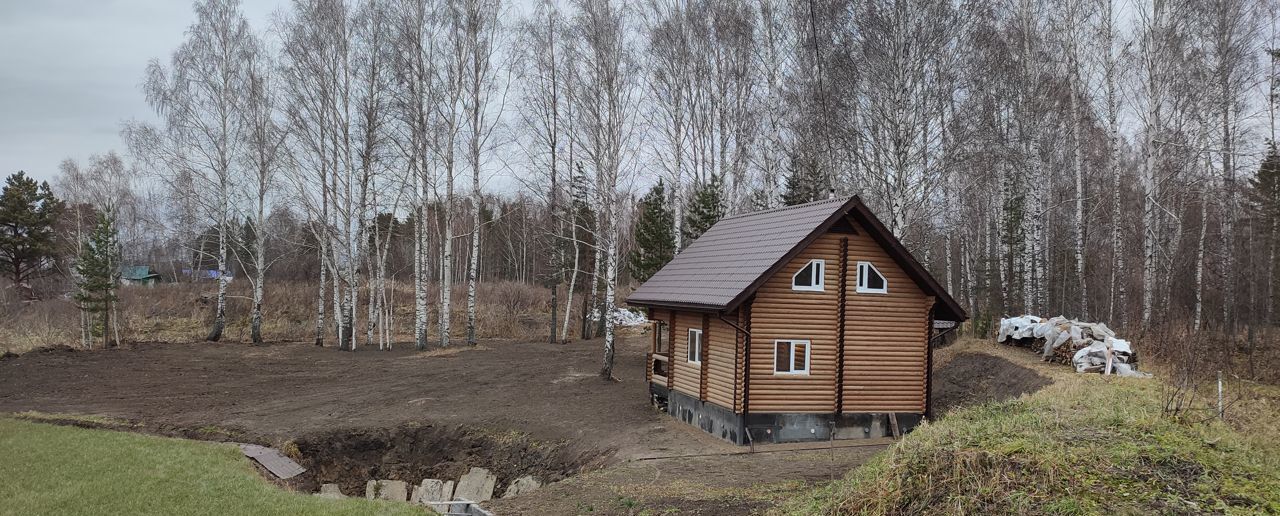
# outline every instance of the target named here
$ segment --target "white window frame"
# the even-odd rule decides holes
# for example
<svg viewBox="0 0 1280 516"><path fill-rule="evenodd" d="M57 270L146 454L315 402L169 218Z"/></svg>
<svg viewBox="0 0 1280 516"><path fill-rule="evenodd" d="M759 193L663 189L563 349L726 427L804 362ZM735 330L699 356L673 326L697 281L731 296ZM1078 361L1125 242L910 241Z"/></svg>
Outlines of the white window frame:
<svg viewBox="0 0 1280 516"><path fill-rule="evenodd" d="M888 283L887 279L871 262L863 261L858 261L856 292L861 293L869 293L888 294ZM868 275L864 272L868 269L874 271L883 280L883 287L879 289L874 289L867 287L867 281Z"/></svg>
<svg viewBox="0 0 1280 516"><path fill-rule="evenodd" d="M792 276L791 286L792 290L799 291L810 291L821 292L825 290L824 284L825 270L825 260L821 259L812 259L803 266ZM812 285L806 286L801 286L796 284L796 278L809 267L816 263L818 267L814 267L811 274L817 277L810 277Z"/></svg>
<svg viewBox="0 0 1280 516"><path fill-rule="evenodd" d="M810 373L810 367L812 351L812 345L811 341L804 339L775 339L772 351L774 362L773 370L775 375L786 376L808 376ZM786 342L789 346L789 365L793 370L782 372L777 369L778 364L777 359L777 346ZM804 370L794 370L796 346L800 343L804 344L805 353Z"/></svg>
<svg viewBox="0 0 1280 516"><path fill-rule="evenodd" d="M688 363L701 364L704 350L703 345L703 334L701 329L689 329L687 333L686 358ZM694 345L694 340L693 336L697 334L697 360L692 360Z"/></svg>

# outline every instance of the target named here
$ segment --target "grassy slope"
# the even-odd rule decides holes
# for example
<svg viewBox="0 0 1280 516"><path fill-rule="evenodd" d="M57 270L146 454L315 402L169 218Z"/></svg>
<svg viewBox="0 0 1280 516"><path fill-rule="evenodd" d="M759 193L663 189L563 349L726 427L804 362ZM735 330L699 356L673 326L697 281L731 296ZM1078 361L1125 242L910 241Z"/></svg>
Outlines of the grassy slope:
<svg viewBox="0 0 1280 516"><path fill-rule="evenodd" d="M421 510L407 505L362 500L328 500L278 489L262 479L234 445L172 439L127 433L57 426L0 418L0 501L0 514L386 514L422 514Z"/></svg>
<svg viewBox="0 0 1280 516"><path fill-rule="evenodd" d="M872 462L839 480L788 502L780 511L793 514L976 513L1090 514L1104 512L1127 514L1219 512L1246 513L1280 513L1280 436L1274 425L1279 412L1270 396L1254 397L1244 433L1219 422L1208 424L1176 422L1160 415L1160 381L1055 373L1056 383L1028 397L957 410L937 423L916 430Z"/></svg>

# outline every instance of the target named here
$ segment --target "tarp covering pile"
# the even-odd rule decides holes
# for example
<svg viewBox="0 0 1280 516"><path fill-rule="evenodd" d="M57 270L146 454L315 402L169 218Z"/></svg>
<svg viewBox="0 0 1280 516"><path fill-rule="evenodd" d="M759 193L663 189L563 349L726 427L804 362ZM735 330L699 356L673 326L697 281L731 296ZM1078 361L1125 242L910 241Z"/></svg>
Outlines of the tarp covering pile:
<svg viewBox="0 0 1280 516"><path fill-rule="evenodd" d="M1117 338L1114 332L1103 323L1088 323L1060 316L1046 319L1031 315L1001 319L997 342L1040 350L1043 360L1072 364L1079 373L1089 372L1127 376L1150 376L1137 371L1137 357L1128 341Z"/></svg>

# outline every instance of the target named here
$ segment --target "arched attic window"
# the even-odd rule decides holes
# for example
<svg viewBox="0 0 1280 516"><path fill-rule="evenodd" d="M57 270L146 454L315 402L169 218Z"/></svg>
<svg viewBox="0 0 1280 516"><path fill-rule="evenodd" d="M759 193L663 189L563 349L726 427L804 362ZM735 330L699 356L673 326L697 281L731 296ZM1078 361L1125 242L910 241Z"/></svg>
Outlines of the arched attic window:
<svg viewBox="0 0 1280 516"><path fill-rule="evenodd" d="M792 278L792 290L807 291L816 291L820 292L824 290L824 277L825 261L821 259L814 259L799 270Z"/></svg>
<svg viewBox="0 0 1280 516"><path fill-rule="evenodd" d="M874 265L869 262L858 262L857 283L856 291L859 293L887 293L887 281Z"/></svg>

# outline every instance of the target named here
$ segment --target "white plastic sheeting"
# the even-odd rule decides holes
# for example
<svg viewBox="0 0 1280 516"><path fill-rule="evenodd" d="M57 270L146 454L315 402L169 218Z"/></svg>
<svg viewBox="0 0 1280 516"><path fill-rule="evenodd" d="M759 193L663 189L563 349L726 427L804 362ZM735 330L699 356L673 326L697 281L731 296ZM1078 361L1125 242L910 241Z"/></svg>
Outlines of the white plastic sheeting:
<svg viewBox="0 0 1280 516"><path fill-rule="evenodd" d="M1044 319L1031 314L1001 319L997 342L1039 346L1043 360L1051 360L1055 357L1069 357L1077 372L1094 372L1127 376L1151 376L1136 370L1136 357L1129 342L1116 337L1115 333L1103 323L1092 323L1069 319L1062 316Z"/></svg>
<svg viewBox="0 0 1280 516"><path fill-rule="evenodd" d="M1043 321L1038 317L1030 315L1021 316L1003 319L1001 320L997 342L1005 343L1009 338L1018 339L1033 337L1034 328Z"/></svg>

